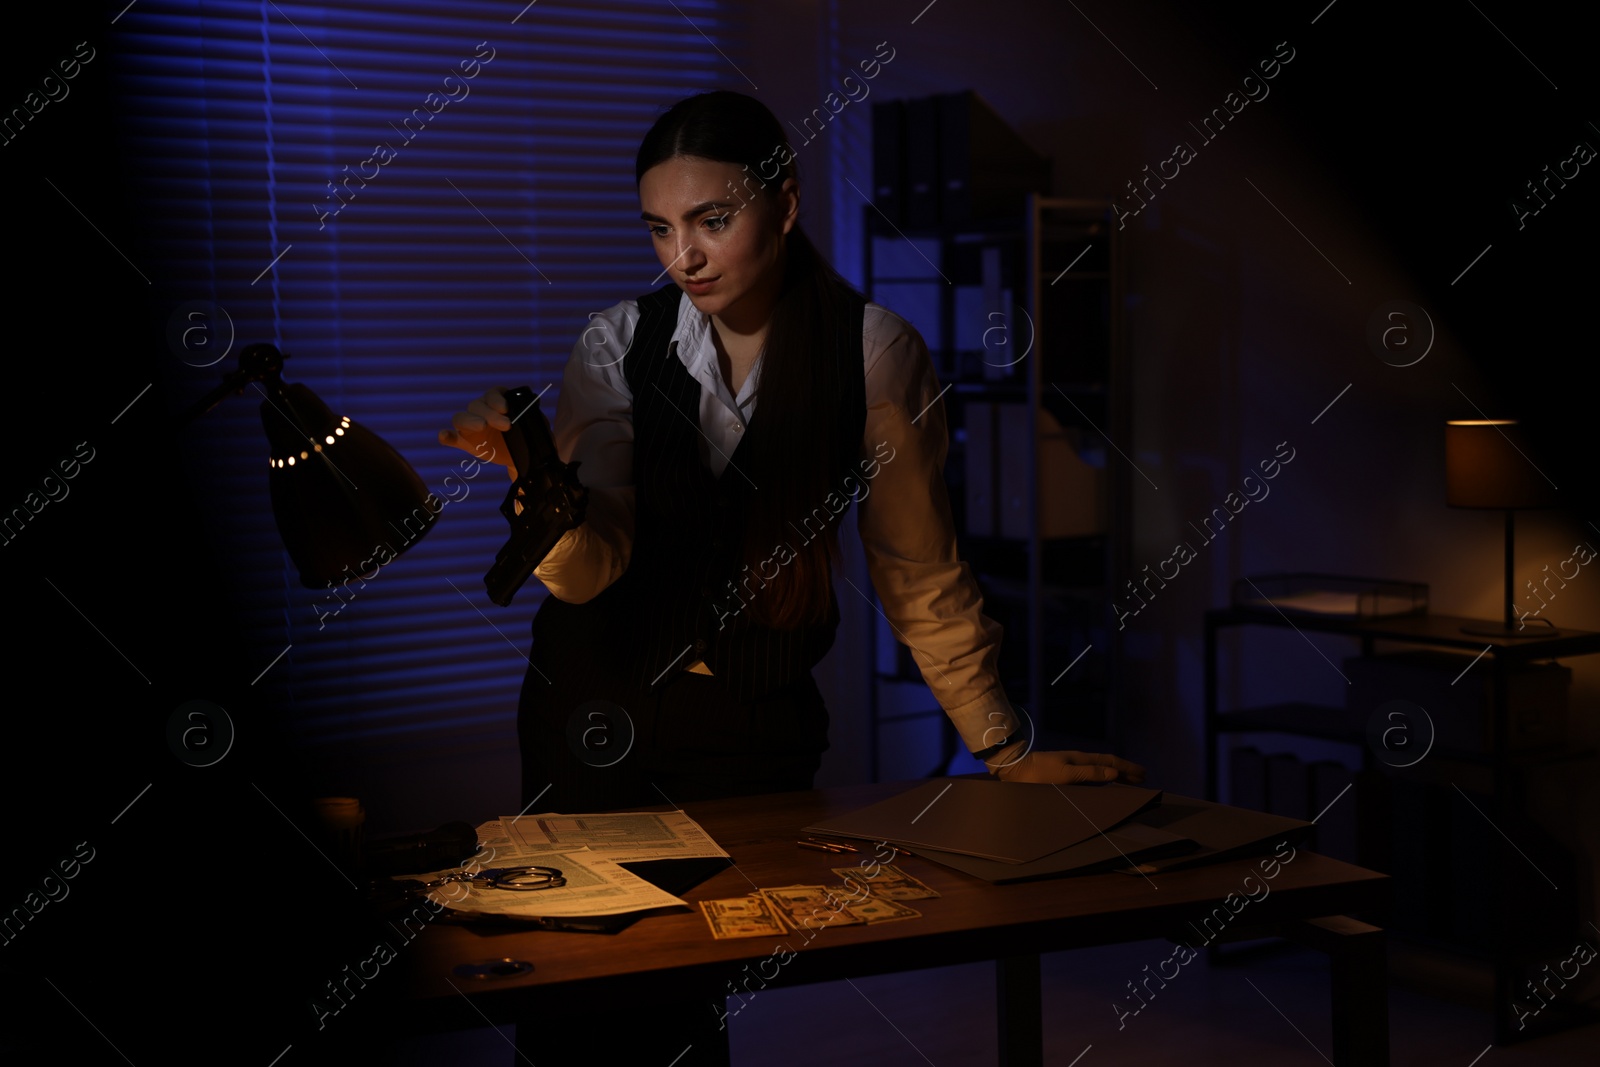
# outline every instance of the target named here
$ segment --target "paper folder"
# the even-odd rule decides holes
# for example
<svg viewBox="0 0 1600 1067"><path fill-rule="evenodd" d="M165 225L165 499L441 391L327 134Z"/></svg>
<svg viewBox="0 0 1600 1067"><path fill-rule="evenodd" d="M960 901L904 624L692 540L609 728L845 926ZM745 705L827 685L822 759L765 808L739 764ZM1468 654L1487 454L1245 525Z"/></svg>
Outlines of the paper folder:
<svg viewBox="0 0 1600 1067"><path fill-rule="evenodd" d="M1148 874L1271 850L1280 841L1298 842L1310 832L1310 822L1135 787L1118 785L1034 786L976 778L930 781L890 799L804 828L809 832L884 841L967 874L998 884L1109 870Z"/></svg>
<svg viewBox="0 0 1600 1067"><path fill-rule="evenodd" d="M935 779L882 802L805 827L806 832L884 841L914 850L926 848L1008 864L1030 863L1096 836L1161 799L1159 791L1117 784L1052 786L1002 782L986 778Z"/></svg>
<svg viewBox="0 0 1600 1067"><path fill-rule="evenodd" d="M1191 839L1140 824L1138 815L1131 820L1082 842L1028 863L1007 864L954 853L922 848L912 848L914 854L995 884L1004 884L1053 877L1070 873L1078 874L1123 868L1130 864L1154 858L1192 852L1197 846Z"/></svg>

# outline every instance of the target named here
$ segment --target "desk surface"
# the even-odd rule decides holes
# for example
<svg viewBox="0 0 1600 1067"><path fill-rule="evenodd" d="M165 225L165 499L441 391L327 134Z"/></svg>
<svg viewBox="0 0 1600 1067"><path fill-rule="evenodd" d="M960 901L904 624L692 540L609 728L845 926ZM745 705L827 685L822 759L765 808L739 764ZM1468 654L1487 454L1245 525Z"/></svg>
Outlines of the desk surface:
<svg viewBox="0 0 1600 1067"><path fill-rule="evenodd" d="M533 994L546 1012L597 995L645 995L663 988L721 990L772 957L780 942L796 955L761 968L774 987L1167 936L1201 947L1202 938L1185 925L1210 913L1230 891L1244 894L1243 878L1257 875L1261 856L1143 877L1112 872L996 886L915 856L900 858L904 867L943 896L913 903L922 918L865 926L836 927L772 938L715 941L699 910L647 917L617 934L495 930L435 922L398 953L410 1023L443 1028L510 1021ZM839 883L829 868L864 861L872 856L827 855L797 848L800 828L825 817L853 810L922 783L902 782L684 804L737 864L682 895L687 902L747 895L756 887ZM1286 921L1384 907L1388 897L1388 876L1301 850L1279 869L1266 896L1244 905L1234 921L1239 925ZM454 966L503 957L530 961L535 971L517 977L471 980L453 975Z"/></svg>

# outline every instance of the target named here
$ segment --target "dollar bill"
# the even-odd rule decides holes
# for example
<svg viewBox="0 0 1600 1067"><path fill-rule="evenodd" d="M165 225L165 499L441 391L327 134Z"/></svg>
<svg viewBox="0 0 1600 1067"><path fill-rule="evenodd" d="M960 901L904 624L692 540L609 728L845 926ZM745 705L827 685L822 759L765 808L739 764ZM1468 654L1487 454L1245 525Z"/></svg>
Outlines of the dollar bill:
<svg viewBox="0 0 1600 1067"><path fill-rule="evenodd" d="M851 915L868 924L914 918L922 916L920 912L897 901L873 897L859 903L847 904L847 910Z"/></svg>
<svg viewBox="0 0 1600 1067"><path fill-rule="evenodd" d="M782 937L788 935L788 930L767 899L760 895L701 901L700 906L715 940L771 936Z"/></svg>
<svg viewBox="0 0 1600 1067"><path fill-rule="evenodd" d="M795 885L786 887L764 888L760 891L777 913L797 931L822 929L832 926L860 924L867 921L848 912L848 899L842 896L845 887L828 887L820 885Z"/></svg>
<svg viewBox="0 0 1600 1067"><path fill-rule="evenodd" d="M861 884L875 897L888 900L908 900L938 898L940 894L893 864L879 864L875 876L869 877L870 868L861 867L843 868L834 868L833 872L849 883L855 882Z"/></svg>

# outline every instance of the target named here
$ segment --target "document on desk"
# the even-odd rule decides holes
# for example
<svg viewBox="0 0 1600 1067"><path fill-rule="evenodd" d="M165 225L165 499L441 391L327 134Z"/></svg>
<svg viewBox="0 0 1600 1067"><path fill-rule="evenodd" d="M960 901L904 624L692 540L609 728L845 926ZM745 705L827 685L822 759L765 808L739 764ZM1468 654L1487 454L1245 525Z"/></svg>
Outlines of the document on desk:
<svg viewBox="0 0 1600 1067"><path fill-rule="evenodd" d="M687 906L685 902L624 869L609 857L585 851L524 851L514 856L498 850L494 854L481 851L476 859L483 867L499 867L527 861L558 869L567 882L560 888L523 891L485 888L466 882L453 882L428 891L429 898L458 913L533 918L571 918L619 915L662 907ZM416 877L423 882L461 870L457 868ZM487 863L481 858L487 854L494 856Z"/></svg>
<svg viewBox="0 0 1600 1067"><path fill-rule="evenodd" d="M665 859L730 858L685 811L589 814L534 814L500 818L501 834L512 847L534 850L584 847L617 863Z"/></svg>

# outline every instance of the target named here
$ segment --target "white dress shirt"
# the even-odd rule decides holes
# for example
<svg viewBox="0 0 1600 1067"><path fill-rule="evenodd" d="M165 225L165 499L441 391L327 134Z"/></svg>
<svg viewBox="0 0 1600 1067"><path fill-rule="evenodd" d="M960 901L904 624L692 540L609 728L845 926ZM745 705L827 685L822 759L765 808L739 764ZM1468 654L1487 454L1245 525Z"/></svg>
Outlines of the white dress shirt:
<svg viewBox="0 0 1600 1067"><path fill-rule="evenodd" d="M864 321L866 420L861 459L876 459L876 475L868 481L859 466L858 527L871 580L897 638L910 648L928 686L972 752L1010 737L1019 722L998 680L997 661L1003 627L983 614L981 594L966 563L960 560L942 471L949 443L940 390L924 339L904 320L876 303L867 303ZM634 525L632 397L621 366L640 314L635 300L626 300L594 315L567 363L552 430L560 459L581 462L577 477L590 490L586 520L558 541L534 573L560 599L577 604L592 599L623 574L630 558ZM671 343L679 359L701 387L697 418L702 461L720 477L753 415L761 365L759 356L735 398L720 372L710 318L682 295ZM689 669L710 673L702 661Z"/></svg>

